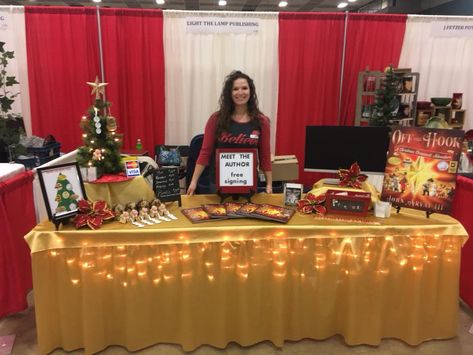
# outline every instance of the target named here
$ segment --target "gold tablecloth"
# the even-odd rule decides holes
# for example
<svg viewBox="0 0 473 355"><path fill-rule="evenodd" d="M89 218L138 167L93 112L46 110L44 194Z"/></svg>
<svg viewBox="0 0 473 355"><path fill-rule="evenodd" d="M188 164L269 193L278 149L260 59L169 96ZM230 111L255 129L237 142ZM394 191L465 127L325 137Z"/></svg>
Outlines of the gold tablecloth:
<svg viewBox="0 0 473 355"><path fill-rule="evenodd" d="M155 198L154 192L142 176L138 176L126 181L113 183L85 183L84 185L88 199L92 201L103 200L112 208L118 203L124 205L130 202L137 202L143 199L150 201Z"/></svg>
<svg viewBox="0 0 473 355"><path fill-rule="evenodd" d="M224 348L232 340L246 347L266 339L281 347L285 340L324 339L340 333L348 344L379 344L382 338L395 337L415 346L425 340L455 337L457 327L460 248L468 236L464 228L452 217L434 214L428 220L422 212L406 209L388 219L375 218L338 220L322 219L296 213L288 224L244 219L218 221L193 225L181 214L176 203L170 208L179 220L141 228L112 222L95 231L74 229L67 226L56 232L50 222L41 223L25 237L31 248L39 351L46 354L56 348L68 350L85 348L86 353L94 353L112 344L123 345L131 352L160 342L181 344L187 352L203 344ZM217 201L217 196L183 196L183 208ZM254 197L255 202L282 203L281 195L262 195Z"/></svg>

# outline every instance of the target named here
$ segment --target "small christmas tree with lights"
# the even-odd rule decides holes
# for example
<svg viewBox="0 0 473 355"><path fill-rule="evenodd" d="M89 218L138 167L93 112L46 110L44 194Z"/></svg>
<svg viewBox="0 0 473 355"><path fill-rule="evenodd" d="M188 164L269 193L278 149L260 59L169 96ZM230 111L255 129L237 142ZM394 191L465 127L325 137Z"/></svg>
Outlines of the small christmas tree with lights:
<svg viewBox="0 0 473 355"><path fill-rule="evenodd" d="M110 113L110 103L104 99L105 89L106 83L99 82L98 76L94 82L87 82L92 88L92 95L95 95L95 103L88 109L88 116L83 116L81 122L82 136L84 145L78 148L77 161L81 166L88 167L96 167L98 176L105 174L113 174L121 172L123 168L120 155L120 149L122 142L122 136L116 132L117 128L116 120Z"/></svg>

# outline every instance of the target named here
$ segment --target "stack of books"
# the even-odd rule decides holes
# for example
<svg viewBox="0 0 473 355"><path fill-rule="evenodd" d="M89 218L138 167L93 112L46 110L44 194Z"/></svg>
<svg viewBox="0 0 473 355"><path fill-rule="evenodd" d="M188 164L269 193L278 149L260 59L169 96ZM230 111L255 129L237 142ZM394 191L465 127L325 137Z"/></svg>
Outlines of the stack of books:
<svg viewBox="0 0 473 355"><path fill-rule="evenodd" d="M183 209L182 212L192 223L197 223L209 221L213 221L232 218L253 218L279 222L282 223L287 223L296 211L294 209L268 204L243 203L233 202L228 202L230 203L214 204L205 204L199 207Z"/></svg>

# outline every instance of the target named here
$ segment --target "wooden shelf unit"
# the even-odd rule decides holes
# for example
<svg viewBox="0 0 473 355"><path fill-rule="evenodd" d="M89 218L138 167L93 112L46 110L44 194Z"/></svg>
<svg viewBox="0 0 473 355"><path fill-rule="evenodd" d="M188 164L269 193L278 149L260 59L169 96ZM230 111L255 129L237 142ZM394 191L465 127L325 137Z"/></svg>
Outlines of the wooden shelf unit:
<svg viewBox="0 0 473 355"><path fill-rule="evenodd" d="M372 115L375 102L376 91L380 89L382 81L385 77L385 73L378 71L364 71L359 73L358 80L355 119L355 126L365 125L369 125L370 118ZM414 118L416 118L416 108L419 80L419 73L415 73L408 70L397 71L394 68L394 71L400 78L401 83L398 94L399 100L399 117L393 120L393 125L400 125L407 126L414 125Z"/></svg>
<svg viewBox="0 0 473 355"><path fill-rule="evenodd" d="M433 116L444 118L451 128L462 129L465 121L466 109L454 109L450 106L432 106L428 109L419 109L417 115L416 122L416 126L424 126L429 118Z"/></svg>

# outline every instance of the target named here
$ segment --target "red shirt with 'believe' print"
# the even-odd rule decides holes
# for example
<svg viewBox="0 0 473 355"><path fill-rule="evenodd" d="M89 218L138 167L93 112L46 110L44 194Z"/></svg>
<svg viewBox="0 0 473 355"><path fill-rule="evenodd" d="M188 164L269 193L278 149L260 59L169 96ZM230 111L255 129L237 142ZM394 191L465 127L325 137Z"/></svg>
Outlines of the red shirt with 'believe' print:
<svg viewBox="0 0 473 355"><path fill-rule="evenodd" d="M213 159L215 152L215 148L256 148L258 151L258 155L260 167L263 171L271 171L270 146L270 125L268 117L262 115L258 117L259 125L252 121L244 123L231 122L228 131L222 132L218 138L215 137L217 124L217 113L214 113L209 119L205 127L204 138L202 146L197 163L198 164L207 166Z"/></svg>

